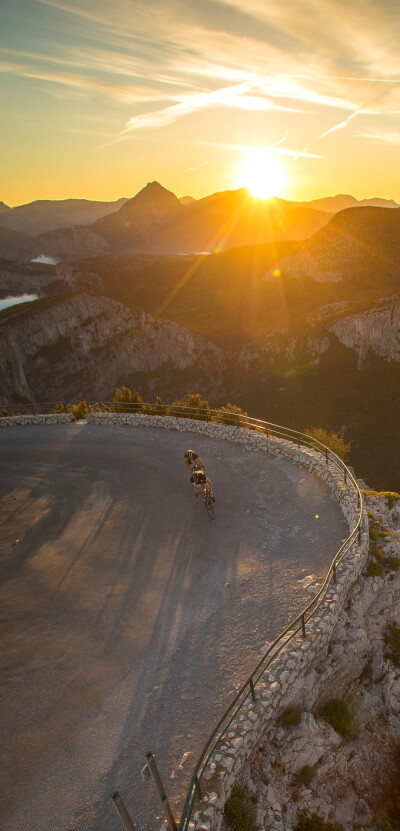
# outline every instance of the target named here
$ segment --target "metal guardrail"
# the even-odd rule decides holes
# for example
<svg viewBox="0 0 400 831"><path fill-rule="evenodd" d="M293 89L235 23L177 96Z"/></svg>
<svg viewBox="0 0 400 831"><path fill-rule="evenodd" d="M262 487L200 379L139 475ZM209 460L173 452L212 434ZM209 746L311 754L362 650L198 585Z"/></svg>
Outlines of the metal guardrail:
<svg viewBox="0 0 400 831"><path fill-rule="evenodd" d="M353 529L334 557L322 586L317 594L295 619L291 621L269 647L220 719L203 749L196 766L189 785L179 824L179 831L186 831L196 803L203 795L202 778L212 755L234 719L247 699L257 701L257 684L265 671L286 645L300 632L306 638L306 625L321 605L331 584L336 583L338 566L357 539L360 543L363 505L361 493L353 474L341 459L327 447L318 441L300 432L245 415L223 411L175 405L139 403L93 402L86 402L91 411L124 413L141 413L157 417L174 416L244 427L267 436L275 437L321 452L327 465L331 464L342 472L347 487L352 489L357 500L358 518ZM5 408L11 416L16 411L20 414L38 414L56 410L62 412L78 402L61 402L49 404L10 405Z"/></svg>

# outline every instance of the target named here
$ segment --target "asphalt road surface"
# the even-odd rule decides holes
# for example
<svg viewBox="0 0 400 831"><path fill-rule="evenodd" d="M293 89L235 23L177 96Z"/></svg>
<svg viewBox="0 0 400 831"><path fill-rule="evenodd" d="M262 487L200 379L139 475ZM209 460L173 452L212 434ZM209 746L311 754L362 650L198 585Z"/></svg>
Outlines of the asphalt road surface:
<svg viewBox="0 0 400 831"><path fill-rule="evenodd" d="M214 726L265 647L310 598L299 581L312 572L321 578L348 530L337 503L321 481L287 461L210 438L143 428L107 428L82 424L5 428L0 431L1 611L1 714L0 765L2 772L0 826L7 831L120 831L120 823L108 796L118 787L140 831L158 829L161 813L152 782L143 783L139 774L149 749L156 754L167 792L178 816L197 757ZM190 488L182 455L189 443L204 460L216 495L216 519L212 522Z"/></svg>

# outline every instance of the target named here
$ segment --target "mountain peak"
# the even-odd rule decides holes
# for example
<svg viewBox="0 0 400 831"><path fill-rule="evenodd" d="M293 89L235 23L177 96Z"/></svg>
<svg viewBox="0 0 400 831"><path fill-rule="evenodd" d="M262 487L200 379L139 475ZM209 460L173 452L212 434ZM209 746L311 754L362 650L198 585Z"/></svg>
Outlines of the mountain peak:
<svg viewBox="0 0 400 831"><path fill-rule="evenodd" d="M140 216L140 220L146 222L150 220L156 221L160 221L166 218L166 216L183 208L175 194L165 188L156 181L151 181L143 188L131 199L123 205L119 212L125 219L132 219Z"/></svg>

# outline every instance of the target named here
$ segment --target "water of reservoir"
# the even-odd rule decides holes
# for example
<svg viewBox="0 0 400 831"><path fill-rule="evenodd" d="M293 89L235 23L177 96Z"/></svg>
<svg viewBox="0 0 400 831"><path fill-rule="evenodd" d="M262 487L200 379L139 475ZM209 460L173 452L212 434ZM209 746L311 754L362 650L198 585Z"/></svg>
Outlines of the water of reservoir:
<svg viewBox="0 0 400 831"><path fill-rule="evenodd" d="M9 296L5 298L0 299L0 311L11 306L23 303L32 301L38 299L39 295L37 294L24 294L17 296Z"/></svg>

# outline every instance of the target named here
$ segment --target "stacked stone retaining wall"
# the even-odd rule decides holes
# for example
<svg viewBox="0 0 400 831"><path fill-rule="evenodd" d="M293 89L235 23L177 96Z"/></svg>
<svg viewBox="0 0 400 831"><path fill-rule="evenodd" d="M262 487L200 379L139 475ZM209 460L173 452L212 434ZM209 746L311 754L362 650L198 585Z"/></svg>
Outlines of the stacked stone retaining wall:
<svg viewBox="0 0 400 831"><path fill-rule="evenodd" d="M7 416L0 418L0 427L37 424L50 424L71 422L73 418L72 414L60 413L52 413L54 414L30 415Z"/></svg>

